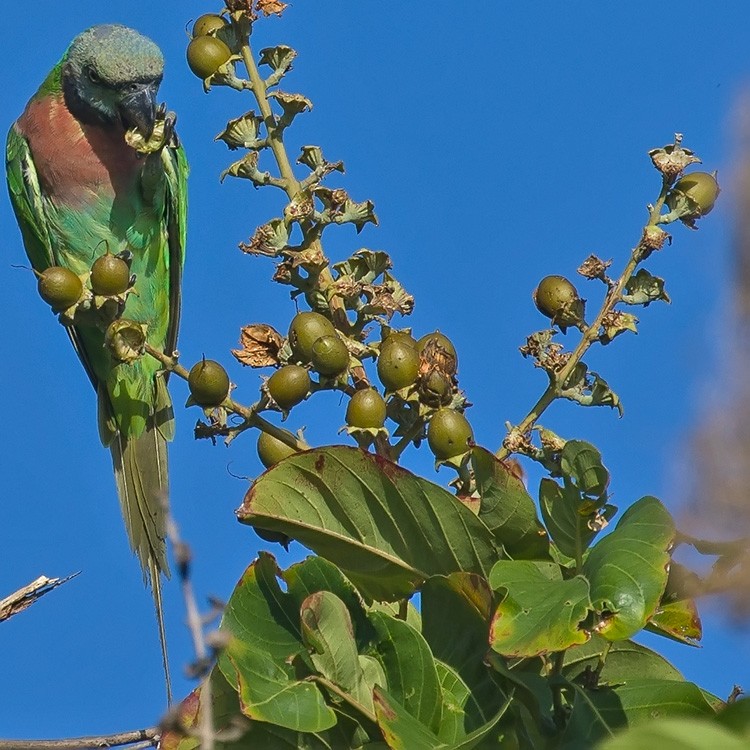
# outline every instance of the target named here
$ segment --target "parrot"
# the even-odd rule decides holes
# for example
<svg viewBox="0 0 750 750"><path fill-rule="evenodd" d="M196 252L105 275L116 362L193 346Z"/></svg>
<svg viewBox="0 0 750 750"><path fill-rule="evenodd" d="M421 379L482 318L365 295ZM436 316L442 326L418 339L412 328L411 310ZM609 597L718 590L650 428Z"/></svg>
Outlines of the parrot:
<svg viewBox="0 0 750 750"><path fill-rule="evenodd" d="M132 290L125 298L120 316L141 326L148 344L170 354L175 351L180 312L180 288L186 241L187 159L173 131L174 115L163 117L167 137L161 147L140 153L125 141L126 132L135 130L148 140L163 109L156 100L164 69L164 57L155 42L124 25L106 24L91 27L75 37L12 127L7 137L6 166L9 193L28 259L37 275L52 266L62 266L84 279L103 247L129 260ZM118 361L105 346L105 332L100 326L79 324L74 317L65 328L96 393L100 441L111 451L116 488L131 548L139 559L145 583L151 588L155 605L168 702L171 692L162 601L162 575L169 576L166 548L167 443L174 437L174 416L164 370L157 360L144 354L131 362Z"/></svg>

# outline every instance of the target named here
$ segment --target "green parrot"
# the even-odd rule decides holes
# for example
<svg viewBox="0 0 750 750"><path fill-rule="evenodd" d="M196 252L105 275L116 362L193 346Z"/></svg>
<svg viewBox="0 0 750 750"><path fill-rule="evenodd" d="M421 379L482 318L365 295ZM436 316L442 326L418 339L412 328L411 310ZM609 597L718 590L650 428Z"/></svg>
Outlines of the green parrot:
<svg viewBox="0 0 750 750"><path fill-rule="evenodd" d="M134 290L126 298L121 317L145 325L147 343L170 354L175 348L180 309L180 286L185 244L187 161L172 132L173 114L164 118L169 131L169 142L144 155L126 143L125 132L133 128L149 139L159 114L155 100L163 73L163 57L155 42L122 25L98 25L78 34L11 128L7 140L7 176L10 195L29 260L38 273L51 266L63 266L83 277L104 250L127 258L134 278ZM115 360L104 345L104 331L93 325L74 324L65 328L97 394L99 430L103 444L111 450L118 495L130 543L141 564L145 580L153 588L168 694L170 690L161 590L161 574L168 576L164 499L168 490L167 443L174 436L173 413L164 373L155 359L144 355L129 364Z"/></svg>

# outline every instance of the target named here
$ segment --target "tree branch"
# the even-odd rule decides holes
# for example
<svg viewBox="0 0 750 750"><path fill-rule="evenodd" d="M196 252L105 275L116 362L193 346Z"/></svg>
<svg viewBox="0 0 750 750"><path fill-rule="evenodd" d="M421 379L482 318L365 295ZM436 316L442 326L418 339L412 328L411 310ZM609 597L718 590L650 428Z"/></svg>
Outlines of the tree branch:
<svg viewBox="0 0 750 750"><path fill-rule="evenodd" d="M159 730L155 727L108 735L89 736L74 738L50 740L6 740L0 739L0 750L90 750L117 747L139 743L139 747L155 747L159 738Z"/></svg>

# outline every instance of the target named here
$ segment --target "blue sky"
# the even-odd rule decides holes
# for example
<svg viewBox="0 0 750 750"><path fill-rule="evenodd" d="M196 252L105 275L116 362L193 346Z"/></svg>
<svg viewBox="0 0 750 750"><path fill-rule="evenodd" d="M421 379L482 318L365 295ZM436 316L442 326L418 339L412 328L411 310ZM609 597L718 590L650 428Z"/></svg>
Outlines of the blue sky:
<svg viewBox="0 0 750 750"><path fill-rule="evenodd" d="M311 97L315 109L299 118L286 136L293 156L301 144L319 144L330 160L344 159L348 172L340 180L355 200L374 199L381 226L331 232L325 250L337 261L360 247L386 250L393 258L396 275L418 301L409 324L420 334L438 328L451 336L459 351L461 384L474 405L469 414L479 443L497 448L507 420L519 421L544 387L544 377L517 353L526 336L546 325L529 298L538 280L549 272L570 275L591 251L622 267L660 184L645 152L682 132L710 170L718 168L724 189L719 206L695 233L675 226L675 244L646 264L665 279L673 302L638 311L641 334L624 336L588 359L622 397L626 415L555 404L543 424L564 435L593 441L613 474L613 501L622 508L645 494L656 494L679 516L689 436L719 362L717 337L726 301L738 100L750 83L749 8L746 0L680 3L679 13L643 0L628 3L574 2L389 3L298 0L285 16L260 23L253 37L255 49L286 42L300 54L282 88ZM152 606L126 542L107 452L98 445L94 395L63 333L37 295L31 273L13 267L26 261L8 201L2 197L0 282L4 291L4 416L0 513L0 598L38 576L82 575L0 628L0 736L54 737L137 728L158 720L164 692ZM259 372L241 368L229 355L243 323L264 321L284 331L294 310L286 289L271 283L272 263L242 255L235 246L281 209L279 194L238 181L217 181L233 156L213 139L227 120L251 108L249 97L218 88L206 97L185 64L186 22L218 7L198 1L72 0L66 3L11 4L4 10L6 71L0 125L9 127L75 34L94 23L117 22L136 27L161 45L168 63L161 96L179 115L178 128L191 161L189 241L180 350L187 366L205 354L227 365L239 399L250 404L257 394ZM261 469L249 433L227 449L191 439L198 411L178 409L178 432L171 454L173 512L195 555L194 583L200 595L226 596L259 547L254 533L233 519L249 482ZM736 682L750 687L749 627L729 626L719 607L705 603L702 651L648 638L691 679L725 697ZM296 409L290 426L304 426L311 443L332 442L345 410L336 397L323 395ZM192 656L178 587L166 587L166 614L177 695L192 688L181 669ZM437 481L426 449L405 453L405 465ZM174 379L171 390L178 407L187 397L185 384ZM582 293L597 305L600 290L581 281ZM279 559L284 566L304 553L297 547Z"/></svg>

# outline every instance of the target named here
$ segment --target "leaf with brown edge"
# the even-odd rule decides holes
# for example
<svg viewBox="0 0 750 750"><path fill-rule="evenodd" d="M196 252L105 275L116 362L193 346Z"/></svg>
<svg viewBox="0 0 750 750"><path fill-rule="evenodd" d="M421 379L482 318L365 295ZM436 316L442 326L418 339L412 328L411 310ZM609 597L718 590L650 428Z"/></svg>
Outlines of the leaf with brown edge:
<svg viewBox="0 0 750 750"><path fill-rule="evenodd" d="M240 338L240 349L234 349L231 353L241 364L255 368L259 368L279 365L279 352L283 344L283 337L271 326L263 323L246 325L241 329Z"/></svg>
<svg viewBox="0 0 750 750"><path fill-rule="evenodd" d="M284 533L337 565L367 598L390 601L410 596L432 575L464 571L486 576L498 553L490 531L475 515L446 490L381 457L359 449L343 446L332 446L294 454L261 475L248 491L237 514L240 521L260 528Z"/></svg>

